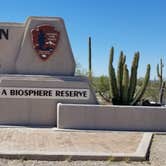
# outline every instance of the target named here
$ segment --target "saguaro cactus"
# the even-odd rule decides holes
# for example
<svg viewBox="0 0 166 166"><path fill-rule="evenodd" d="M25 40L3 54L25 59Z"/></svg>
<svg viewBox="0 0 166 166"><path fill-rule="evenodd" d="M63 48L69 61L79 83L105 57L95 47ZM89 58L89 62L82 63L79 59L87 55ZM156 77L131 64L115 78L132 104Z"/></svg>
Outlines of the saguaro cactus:
<svg viewBox="0 0 166 166"><path fill-rule="evenodd" d="M136 93L135 98L134 96L132 103L131 101L131 105L134 105L140 100L144 93L148 84L150 76L150 70L151 68L149 63L147 66L147 68L145 76L143 83L141 87Z"/></svg>
<svg viewBox="0 0 166 166"><path fill-rule="evenodd" d="M135 53L131 69L131 74L129 78L129 73L126 63L125 65L126 55L125 57L122 51L119 58L119 61L117 73L117 79L116 77L115 70L113 66L113 60L114 52L114 48L112 47L110 52L109 69L109 77L110 87L110 91L112 98L112 102L113 104L126 105L134 105L140 100L144 93L146 89L150 76L150 64L147 65L147 69L143 84L142 84L141 88L136 91L137 79L137 73L139 58L139 52Z"/></svg>
<svg viewBox="0 0 166 166"><path fill-rule="evenodd" d="M136 88L137 82L137 72L139 60L139 52L136 52L134 56L133 63L132 61L131 73L129 85L129 92L128 93L129 97L128 95L129 99L129 102L133 100L131 99L133 99Z"/></svg>
<svg viewBox="0 0 166 166"><path fill-rule="evenodd" d="M113 60L114 52L114 48L112 47L110 51L109 67L109 79L110 91L112 98L112 102L115 104L119 104L120 100L119 102L119 96L118 92L117 83L115 72L115 70L113 66Z"/></svg>
<svg viewBox="0 0 166 166"><path fill-rule="evenodd" d="M125 63L126 57L126 55L125 57L122 51L121 51L119 59L118 69L117 74L117 86L119 90L119 96L122 97L122 88L123 74L123 68ZM120 103L122 99L123 98L120 98Z"/></svg>
<svg viewBox="0 0 166 166"><path fill-rule="evenodd" d="M122 93L121 91L122 97L122 101L124 104L128 104L128 93L129 79L129 72L127 68L127 66L128 65L124 64L123 69L123 73L122 88Z"/></svg>

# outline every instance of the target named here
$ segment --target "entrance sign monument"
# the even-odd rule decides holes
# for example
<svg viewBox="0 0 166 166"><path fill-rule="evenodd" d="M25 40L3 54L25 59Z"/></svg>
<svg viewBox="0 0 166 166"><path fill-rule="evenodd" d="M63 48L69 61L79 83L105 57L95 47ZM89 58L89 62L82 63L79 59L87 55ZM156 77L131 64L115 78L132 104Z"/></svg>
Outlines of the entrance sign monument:
<svg viewBox="0 0 166 166"><path fill-rule="evenodd" d="M57 112L57 103L88 104L97 104L97 100L87 78L80 76L74 76L75 70L75 62L63 20L61 18L53 17L29 17L25 23L0 23L0 124L19 125L25 125L56 126Z"/></svg>
<svg viewBox="0 0 166 166"><path fill-rule="evenodd" d="M0 125L44 126L55 127L62 129L78 129L113 130L166 131L166 115L165 108L138 107L124 106L109 106L99 105L88 78L83 76L75 76L75 62L63 19L56 17L29 17L25 23L0 23ZM96 139L97 133L91 135L90 137L84 137L88 134L79 133L73 137L74 141L70 138L71 133L67 134L65 138L65 133L56 133L47 135L47 131L39 133L38 129L30 134L25 132L21 134L21 138L19 132L2 131L1 135L6 135L7 140L2 140L2 144L6 145L1 148L0 156L9 158L13 158L17 157L35 159L66 159L66 157L72 159L96 159L98 160L110 158L110 151L108 154L107 145L104 149L105 141L100 144L101 138L97 139L99 146L92 140ZM135 153L112 153L119 158L129 158L130 154L134 159L145 159L152 135L150 134L145 137L146 141L140 144ZM54 145L55 141L59 148L54 149L49 145ZM51 143L47 144L49 135ZM5 147L9 147L7 150L3 151ZM19 146L20 141L24 146ZM91 147L96 146L96 151ZM26 139L24 140L24 133L26 134ZM47 136L45 140L40 138ZM86 141L90 138L90 143ZM86 140L81 142L79 139ZM18 137L14 136L18 133ZM66 139L70 140L66 143ZM30 148L26 148L29 144ZM85 145L88 147L86 151ZM32 141L33 137L36 140ZM33 149L31 147L35 145ZM109 136L109 141L111 140Z"/></svg>
<svg viewBox="0 0 166 166"><path fill-rule="evenodd" d="M74 75L76 65L63 19L56 17L29 17L25 23L0 23L0 125L13 125L36 126L56 126L62 129L82 129L127 130L135 130L166 131L165 126L166 126L165 117L166 119L165 107L159 107L158 109L150 107L116 106L109 106L97 105L98 103L95 95L87 77Z"/></svg>

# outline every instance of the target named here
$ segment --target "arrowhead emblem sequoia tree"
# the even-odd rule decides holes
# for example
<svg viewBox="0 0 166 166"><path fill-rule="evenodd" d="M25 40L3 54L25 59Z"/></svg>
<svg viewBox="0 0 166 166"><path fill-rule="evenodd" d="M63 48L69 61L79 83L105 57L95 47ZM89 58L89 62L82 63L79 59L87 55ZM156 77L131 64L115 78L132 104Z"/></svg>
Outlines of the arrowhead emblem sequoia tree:
<svg viewBox="0 0 166 166"><path fill-rule="evenodd" d="M45 61L46 60L55 52L60 38L60 32L57 31L54 26L53 26L46 24L42 24L44 25L37 26L33 29L31 31L31 37L33 45L33 48L36 50L37 54L41 59Z"/></svg>

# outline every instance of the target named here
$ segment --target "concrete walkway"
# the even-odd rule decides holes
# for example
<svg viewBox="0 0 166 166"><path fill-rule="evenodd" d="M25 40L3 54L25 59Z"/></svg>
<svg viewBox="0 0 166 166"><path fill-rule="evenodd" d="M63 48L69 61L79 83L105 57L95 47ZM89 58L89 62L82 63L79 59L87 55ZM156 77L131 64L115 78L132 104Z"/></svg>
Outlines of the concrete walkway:
<svg viewBox="0 0 166 166"><path fill-rule="evenodd" d="M4 159L0 158L0 166L23 166L46 166L44 165L51 166L93 166L150 166L165 166L166 164L166 135L154 135L152 143L150 150L150 154L149 161L139 162L131 162L130 160L126 160L121 162L117 162L113 161L113 158L109 158L111 159L107 161L70 161L70 158L69 158L64 161L46 161L28 160L24 160L22 159L18 160Z"/></svg>
<svg viewBox="0 0 166 166"><path fill-rule="evenodd" d="M147 134L135 132L122 132L100 131L62 131L44 128L25 128L21 127L19 128L0 128L0 157L9 157L18 158L21 156L29 159L60 160L65 160L65 157L71 156L73 160L83 160L81 159L90 160L108 160L111 156L115 159L120 160L123 158L129 158L132 160L144 160L146 155L147 150L151 139Z"/></svg>
<svg viewBox="0 0 166 166"><path fill-rule="evenodd" d="M142 139L143 133L139 133L133 132L132 133L126 132L85 132L86 131L80 132L70 132L56 131L49 129L40 129L20 128L4 128L0 130L0 152L3 152L3 150L12 152L16 151L37 152L45 152L43 153L52 152L65 153L67 152L72 153L70 152L87 153L109 153L113 152L114 153L128 153L135 152L139 143Z"/></svg>

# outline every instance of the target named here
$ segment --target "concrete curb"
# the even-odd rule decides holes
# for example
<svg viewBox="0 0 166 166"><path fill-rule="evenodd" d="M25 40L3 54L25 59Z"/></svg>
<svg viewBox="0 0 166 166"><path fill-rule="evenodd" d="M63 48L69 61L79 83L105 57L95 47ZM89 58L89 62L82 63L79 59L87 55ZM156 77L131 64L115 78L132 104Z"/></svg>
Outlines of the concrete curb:
<svg viewBox="0 0 166 166"><path fill-rule="evenodd" d="M153 133L144 133L143 137L135 153L136 156L140 156L140 157L145 159L146 161L147 156L151 143L151 141L153 137Z"/></svg>
<svg viewBox="0 0 166 166"><path fill-rule="evenodd" d="M109 153L111 154L105 153L100 153L102 154L96 153L90 153L84 152L86 153L72 152L55 152L46 152L36 151L38 152L30 151L17 151L13 152L7 151L0 152L0 158L14 159L18 159L37 160L56 160L60 161L65 160L69 161L72 160L102 160L119 161L123 160L132 161L145 161L147 158L148 151L150 146L153 133L144 133L143 137L135 153Z"/></svg>
<svg viewBox="0 0 166 166"><path fill-rule="evenodd" d="M145 161L145 157L140 156L135 154L136 153L130 153L126 154L120 153L100 154L84 154L72 153L64 154L66 153L58 154L53 154L47 153L47 154L39 152L40 153L18 152L12 153L6 152L7 153L3 152L4 153L0 153L0 158L12 159L16 159L33 160L40 160L53 161L57 161L74 160L103 160L120 161L126 160L131 161Z"/></svg>

